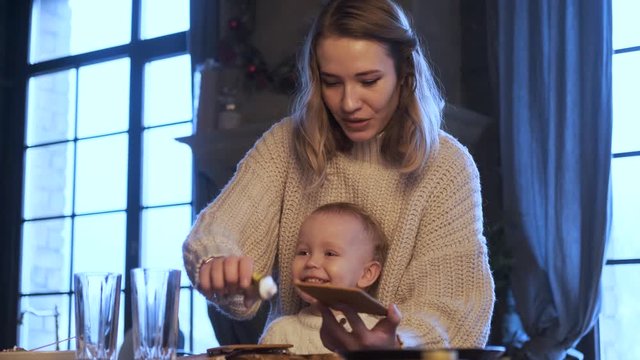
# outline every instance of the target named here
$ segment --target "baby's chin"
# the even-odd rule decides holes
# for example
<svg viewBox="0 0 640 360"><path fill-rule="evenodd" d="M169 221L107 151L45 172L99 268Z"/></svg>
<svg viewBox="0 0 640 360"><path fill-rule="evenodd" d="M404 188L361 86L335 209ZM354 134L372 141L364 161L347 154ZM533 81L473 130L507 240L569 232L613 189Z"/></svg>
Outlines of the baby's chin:
<svg viewBox="0 0 640 360"><path fill-rule="evenodd" d="M301 299L306 303L310 305L313 305L317 303L317 300L314 298L296 288L296 292Z"/></svg>

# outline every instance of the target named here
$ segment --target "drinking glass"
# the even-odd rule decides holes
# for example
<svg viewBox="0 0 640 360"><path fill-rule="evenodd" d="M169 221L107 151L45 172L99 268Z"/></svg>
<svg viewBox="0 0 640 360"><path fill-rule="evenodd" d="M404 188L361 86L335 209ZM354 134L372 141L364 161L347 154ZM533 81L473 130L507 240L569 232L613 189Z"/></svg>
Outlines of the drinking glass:
<svg viewBox="0 0 640 360"><path fill-rule="evenodd" d="M75 359L116 359L120 295L121 289L121 274L106 273L74 273L76 344Z"/></svg>
<svg viewBox="0 0 640 360"><path fill-rule="evenodd" d="M144 359L175 359L178 336L178 318L180 283L180 270L166 269L147 269L140 268L131 270L132 305L133 323L133 338L134 356L135 360Z"/></svg>

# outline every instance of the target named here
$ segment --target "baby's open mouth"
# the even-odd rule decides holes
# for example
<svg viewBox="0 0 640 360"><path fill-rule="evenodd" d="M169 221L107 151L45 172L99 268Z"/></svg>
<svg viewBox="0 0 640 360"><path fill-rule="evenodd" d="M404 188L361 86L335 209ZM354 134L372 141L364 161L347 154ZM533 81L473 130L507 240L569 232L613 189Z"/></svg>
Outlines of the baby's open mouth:
<svg viewBox="0 0 640 360"><path fill-rule="evenodd" d="M320 284L324 284L330 282L327 280L325 280L313 277L307 277L302 279L302 282Z"/></svg>

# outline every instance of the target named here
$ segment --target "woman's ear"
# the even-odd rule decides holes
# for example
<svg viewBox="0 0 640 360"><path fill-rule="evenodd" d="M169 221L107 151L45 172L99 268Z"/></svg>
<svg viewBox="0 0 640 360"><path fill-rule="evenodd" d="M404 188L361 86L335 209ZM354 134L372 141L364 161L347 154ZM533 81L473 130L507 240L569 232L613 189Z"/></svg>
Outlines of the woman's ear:
<svg viewBox="0 0 640 360"><path fill-rule="evenodd" d="M365 289L373 284L378 278L381 272L381 266L380 262L376 261L369 261L365 266L362 274L360 278L357 283L357 288Z"/></svg>

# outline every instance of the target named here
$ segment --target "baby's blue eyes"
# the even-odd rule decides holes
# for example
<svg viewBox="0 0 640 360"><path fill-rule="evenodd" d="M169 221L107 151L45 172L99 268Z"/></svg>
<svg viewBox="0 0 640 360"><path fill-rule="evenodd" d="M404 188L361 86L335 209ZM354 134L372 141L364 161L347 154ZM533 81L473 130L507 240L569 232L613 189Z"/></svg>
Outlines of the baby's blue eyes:
<svg viewBox="0 0 640 360"><path fill-rule="evenodd" d="M299 250L297 251L296 252L296 256L308 256L311 254L310 251L306 250ZM324 254L324 256L329 256L333 257L334 256L338 256L338 253L333 251L326 251Z"/></svg>

